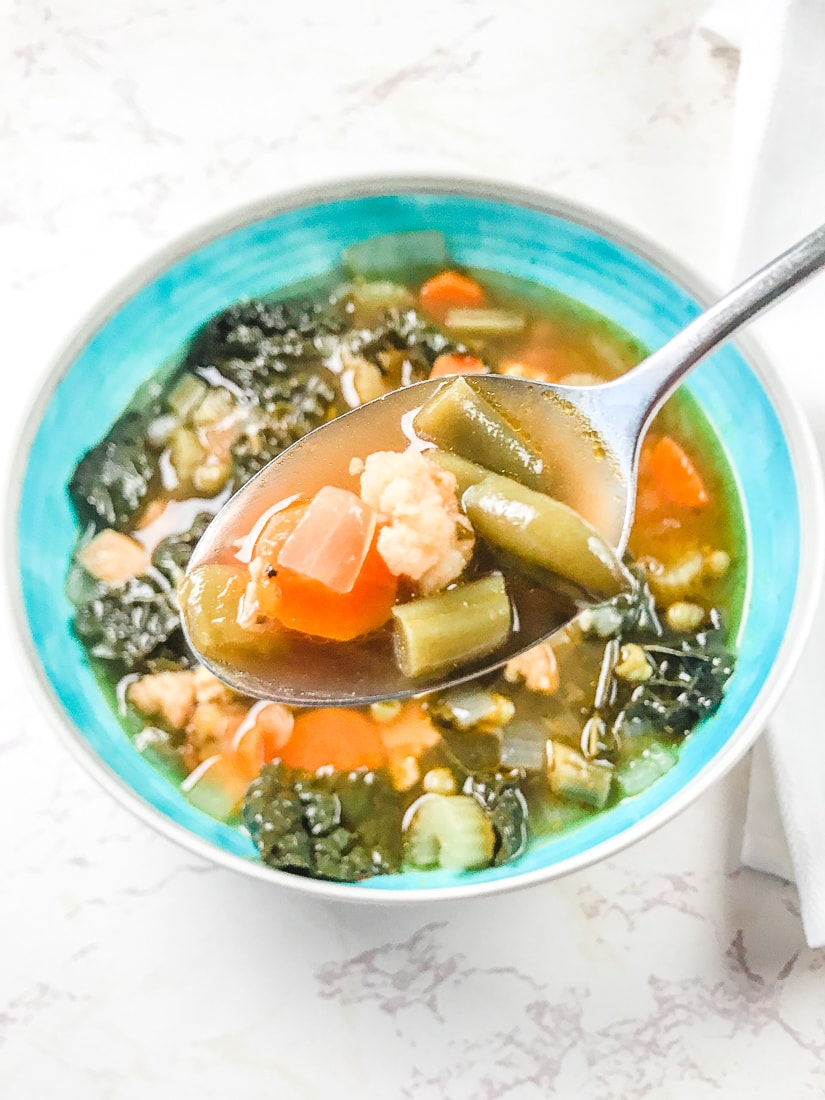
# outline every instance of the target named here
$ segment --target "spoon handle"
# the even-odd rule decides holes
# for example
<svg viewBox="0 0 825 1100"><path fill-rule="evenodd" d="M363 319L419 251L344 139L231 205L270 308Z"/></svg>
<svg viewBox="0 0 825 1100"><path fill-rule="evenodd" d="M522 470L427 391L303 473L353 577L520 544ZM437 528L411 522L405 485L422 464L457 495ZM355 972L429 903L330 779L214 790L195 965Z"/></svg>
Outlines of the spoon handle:
<svg viewBox="0 0 825 1100"><path fill-rule="evenodd" d="M743 325L775 302L825 265L825 224L812 232L740 284L697 317L674 337L632 371L607 387L622 386L624 401L638 409L638 430L643 429L685 375L703 358Z"/></svg>

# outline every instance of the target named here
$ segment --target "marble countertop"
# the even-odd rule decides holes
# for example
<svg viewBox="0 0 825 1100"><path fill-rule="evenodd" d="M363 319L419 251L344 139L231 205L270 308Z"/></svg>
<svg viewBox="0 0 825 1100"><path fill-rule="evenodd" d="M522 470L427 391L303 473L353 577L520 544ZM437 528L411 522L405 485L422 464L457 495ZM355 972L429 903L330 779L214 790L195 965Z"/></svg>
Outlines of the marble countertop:
<svg viewBox="0 0 825 1100"><path fill-rule="evenodd" d="M437 1100L668 1098L818 1096L825 1094L825 953L805 948L792 886L738 868L737 852L746 763L660 832L610 861L560 882L501 897L400 911L322 904L216 868L178 849L120 808L65 753L21 685L13 638L3 633L0 692L0 1097L24 1100L50 1095L87 1100L228 1096ZM694 28L706 0L594 0L574 6L558 0L423 0L405 8L369 0L284 7L261 0L205 0L160 6L151 0L9 0L1 14L0 253L4 275L4 402L18 417L50 355L79 317L115 280L173 236L232 204L319 177L372 170L441 169L487 174L551 189L624 219L712 276L720 233L736 73L733 58L713 51Z"/></svg>

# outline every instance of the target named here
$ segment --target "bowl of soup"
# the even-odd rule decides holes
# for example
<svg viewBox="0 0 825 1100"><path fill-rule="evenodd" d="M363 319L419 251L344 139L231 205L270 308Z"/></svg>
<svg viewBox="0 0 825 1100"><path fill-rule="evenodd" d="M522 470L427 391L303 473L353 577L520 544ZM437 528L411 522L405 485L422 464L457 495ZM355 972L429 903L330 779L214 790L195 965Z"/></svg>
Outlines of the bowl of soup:
<svg viewBox="0 0 825 1100"><path fill-rule="evenodd" d="M436 377L463 400L493 374L578 386L600 383L631 369L714 299L712 291L659 248L595 213L537 192L455 179L370 179L330 184L239 210L185 237L131 277L90 315L58 361L25 426L17 475L13 603L36 691L75 755L119 800L175 841L221 864L288 887L348 900L398 902L488 893L555 877L600 860L662 825L729 769L755 739L788 679L806 636L819 582L822 534L818 468L807 427L778 376L749 340L716 351L661 409L642 450L636 512L620 585L568 604L551 639L464 683L361 706L290 706L233 692L194 657L181 623L181 597L199 641L235 655L308 638L315 653L356 640L362 668L398 605L428 608L409 628L424 665L475 639L481 607L455 595L474 586L489 609L517 576L530 592L533 566L484 544L485 503L494 491L538 495L529 471L502 469L494 452L431 444L388 452L351 470L359 520L327 539L344 506L333 494L278 503L242 558L243 538L201 576L193 596L187 562L216 511L270 461L330 420L395 389ZM481 566L468 548L468 528L481 540Z"/></svg>

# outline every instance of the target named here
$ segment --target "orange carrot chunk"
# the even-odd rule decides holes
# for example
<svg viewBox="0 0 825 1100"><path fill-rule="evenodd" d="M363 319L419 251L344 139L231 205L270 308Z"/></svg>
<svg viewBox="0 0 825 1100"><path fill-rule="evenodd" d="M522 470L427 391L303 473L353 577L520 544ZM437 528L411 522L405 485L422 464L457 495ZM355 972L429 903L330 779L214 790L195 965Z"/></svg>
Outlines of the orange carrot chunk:
<svg viewBox="0 0 825 1100"><path fill-rule="evenodd" d="M344 594L351 591L361 571L375 532L376 512L351 491L327 485L315 495L306 511L282 546L278 559L280 567L315 581L337 593Z"/></svg>
<svg viewBox="0 0 825 1100"><path fill-rule="evenodd" d="M255 557L250 565L258 608L263 615L299 632L332 640L347 641L378 629L389 620L397 595L398 582L378 552L374 535L353 585L348 592L338 592L314 579L283 566L281 556L287 542L309 510L309 505L298 503L273 515L261 533L255 548Z"/></svg>
<svg viewBox="0 0 825 1100"><path fill-rule="evenodd" d="M386 764L386 753L377 725L365 716L355 711L344 708L320 708L305 713L296 718L291 736L280 751L280 759L288 766L312 772L327 766L346 771L361 768L377 768Z"/></svg>
<svg viewBox="0 0 825 1100"><path fill-rule="evenodd" d="M664 497L672 503L685 507L697 509L705 506L710 499L701 476L690 458L680 444L668 436L661 436L649 452L649 471L654 484Z"/></svg>
<svg viewBox="0 0 825 1100"><path fill-rule="evenodd" d="M373 542L358 578L349 593L338 593L315 581L281 568L273 581L279 588L272 614L283 626L304 633L333 640L346 641L371 632L384 625L390 618L397 594L398 580L390 572ZM262 599L261 607L265 614L269 613Z"/></svg>
<svg viewBox="0 0 825 1100"><path fill-rule="evenodd" d="M450 308L474 308L484 304L485 296L483 288L473 280L457 271L448 270L442 272L425 282L420 289L419 295L422 306L429 312L438 317L444 317Z"/></svg>
<svg viewBox="0 0 825 1100"><path fill-rule="evenodd" d="M477 357L469 354L453 353L445 353L437 357L428 378L432 379L459 374L474 374L487 373L487 368L483 361Z"/></svg>

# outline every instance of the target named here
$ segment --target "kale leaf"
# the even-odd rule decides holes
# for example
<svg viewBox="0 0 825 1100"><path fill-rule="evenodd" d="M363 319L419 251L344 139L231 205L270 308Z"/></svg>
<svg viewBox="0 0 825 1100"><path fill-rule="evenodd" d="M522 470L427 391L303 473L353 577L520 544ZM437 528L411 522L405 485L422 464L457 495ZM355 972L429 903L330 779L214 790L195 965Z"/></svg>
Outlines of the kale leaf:
<svg viewBox="0 0 825 1100"><path fill-rule="evenodd" d="M496 835L496 843L492 863L497 866L516 858L525 850L528 838L528 805L518 785L526 777L519 769L508 772L495 772L487 776L473 776L465 783L464 792L472 795L481 802L489 816Z"/></svg>
<svg viewBox="0 0 825 1100"><path fill-rule="evenodd" d="M173 585L177 585L183 575L192 552L213 518L212 513L202 512L197 515L188 531L169 536L157 544L152 556L152 565L166 576Z"/></svg>
<svg viewBox="0 0 825 1100"><path fill-rule="evenodd" d="M667 633L652 643L641 643L654 671L651 678L633 689L623 711L622 724L625 733L632 736L650 729L683 738L698 722L715 712L722 700L725 686L734 669L735 659L723 643L724 631L717 625L714 629L702 632L692 637Z"/></svg>
<svg viewBox="0 0 825 1100"><path fill-rule="evenodd" d="M350 353L362 357L375 364L387 375L399 375L392 378L393 384L401 385L400 360L405 360L410 364L412 381L426 377L439 354L459 350L465 350L463 346L450 339L413 309L388 309L376 324L369 328L357 330L347 338L347 346Z"/></svg>
<svg viewBox="0 0 825 1100"><path fill-rule="evenodd" d="M195 337L186 358L186 367L195 373L206 374L213 370L242 391L258 388L262 380L294 368L296 361L322 357L332 350L334 338L345 329L345 316L335 301L320 303L303 299L273 303L258 299L251 299L231 306L208 322Z"/></svg>
<svg viewBox="0 0 825 1100"><path fill-rule="evenodd" d="M102 660L119 663L127 671L138 670L153 654L178 664L186 649L180 624L179 614L171 592L150 577L133 577L123 585L100 594L78 607L74 619L75 632L91 654Z"/></svg>
<svg viewBox="0 0 825 1100"><path fill-rule="evenodd" d="M337 773L327 776L314 776L273 763L265 766L247 790L243 808L243 818L263 861L278 869L339 881L355 881L399 869L401 804L387 777L378 772ZM388 827L399 839L387 841L384 834ZM384 814L388 803L391 813Z"/></svg>
<svg viewBox="0 0 825 1100"><path fill-rule="evenodd" d="M146 440L146 423L143 417L132 412L121 417L104 440L85 454L78 464L69 482L69 494L81 522L94 524L96 528L109 527L121 530L127 527L148 500L158 474L158 457Z"/></svg>
<svg viewBox="0 0 825 1100"><path fill-rule="evenodd" d="M335 388L319 371L304 377L280 377L264 381L260 393L265 415L257 432L243 434L232 448L235 478L238 485L243 484L286 448L326 420L335 402Z"/></svg>

